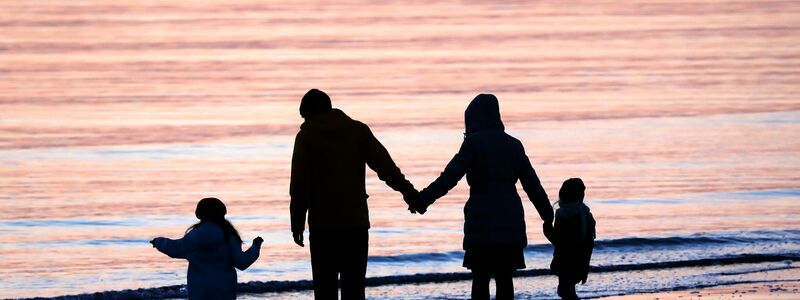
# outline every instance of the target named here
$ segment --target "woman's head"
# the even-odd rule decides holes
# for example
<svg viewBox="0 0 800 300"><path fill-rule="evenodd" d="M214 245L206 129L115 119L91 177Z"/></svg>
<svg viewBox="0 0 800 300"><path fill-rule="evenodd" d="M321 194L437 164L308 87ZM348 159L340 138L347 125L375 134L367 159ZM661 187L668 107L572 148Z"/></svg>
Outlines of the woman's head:
<svg viewBox="0 0 800 300"><path fill-rule="evenodd" d="M570 178L563 183L561 188L559 192L559 202L564 204L568 203L579 202L583 202L585 194L585 186L583 182L580 178Z"/></svg>
<svg viewBox="0 0 800 300"><path fill-rule="evenodd" d="M235 228L224 216L226 215L227 211L226 207L222 201L216 198L204 198L199 201L195 211L195 216L201 221L187 229L187 232L196 228L206 222L211 222L217 224L224 232L226 239L232 236L238 241L241 242L241 238L238 232Z"/></svg>
<svg viewBox="0 0 800 300"><path fill-rule="evenodd" d="M498 100L493 94L478 94L471 102L465 111L465 135L469 135L476 132L484 130L504 130L504 126L501 119Z"/></svg>

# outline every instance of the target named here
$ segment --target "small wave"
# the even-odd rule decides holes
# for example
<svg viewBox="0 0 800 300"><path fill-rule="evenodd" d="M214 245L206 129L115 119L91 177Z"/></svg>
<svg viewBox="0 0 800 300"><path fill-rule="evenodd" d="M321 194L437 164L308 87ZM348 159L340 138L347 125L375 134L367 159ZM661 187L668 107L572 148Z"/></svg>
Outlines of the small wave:
<svg viewBox="0 0 800 300"><path fill-rule="evenodd" d="M713 245L730 245L759 243L763 244L770 243L782 243L788 240L800 239L800 230L777 230L773 231L750 231L730 233L696 234L681 236L659 237L634 237L596 241L594 250L623 251L632 249L655 248L662 249L666 247L701 247ZM464 251L448 251L450 252L427 253L418 253L382 256L369 256L370 263L439 262L446 261L457 261L463 259ZM535 244L526 247L525 252L533 254L550 253L553 247L549 244Z"/></svg>
<svg viewBox="0 0 800 300"><path fill-rule="evenodd" d="M463 251L449 251L451 252L433 253L419 253L395 255L381 256L370 256L368 261L376 263L395 263L418 262L422 261L431 262L438 262L459 260L463 258Z"/></svg>
<svg viewBox="0 0 800 300"><path fill-rule="evenodd" d="M663 237L656 237L640 238L636 237L596 241L595 249L626 247L652 247L675 246L697 246L719 244L742 244L772 242L781 242L793 239L800 238L800 230L779 230L775 231L753 231L729 233L701 234L695 234L683 236Z"/></svg>
<svg viewBox="0 0 800 300"><path fill-rule="evenodd" d="M592 267L591 273L652 270L691 267L705 267L709 266L788 261L800 261L800 256L794 255L777 255L745 254L734 256L692 260L623 265L599 266ZM61 300L72 299L155 299L186 298L186 290L183 284L163 287L101 292L48 298L31 298L26 300L36 300L55 299ZM471 273L463 272L455 272L453 273L433 273L387 276L367 278L366 285L370 287L393 285L437 283L471 280ZM299 280L295 281L254 281L238 284L238 292L243 293L277 293L303 291L313 289L312 282L308 280ZM515 277L531 277L549 275L549 269L530 269L516 272Z"/></svg>

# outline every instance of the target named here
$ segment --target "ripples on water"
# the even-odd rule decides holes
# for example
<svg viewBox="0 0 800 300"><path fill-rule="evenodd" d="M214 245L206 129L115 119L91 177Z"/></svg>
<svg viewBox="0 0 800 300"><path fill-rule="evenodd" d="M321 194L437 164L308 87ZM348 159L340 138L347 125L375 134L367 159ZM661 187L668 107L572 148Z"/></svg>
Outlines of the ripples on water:
<svg viewBox="0 0 800 300"><path fill-rule="evenodd" d="M261 234L265 239L263 257L240 280L300 280L310 278L307 249L293 246L288 233L288 179L292 140L301 121L296 106L308 87L329 91L336 106L370 125L412 181L420 187L433 180L463 139L463 110L475 93L497 93L508 131L522 140L549 194L555 195L562 180L578 175L588 184L587 197L599 224L600 249L596 264L613 265L758 253L774 254L797 253L796 230L800 229L799 199L800 95L800 7L792 1L670 1L643 3L626 1L438 2L267 3L240 1L235 4L210 1L120 4L114 1L71 1L63 3L0 2L0 257L0 297L43 296L179 284L185 281L185 263L159 255L145 242L155 235L179 236L191 223L195 201L211 195L227 201L232 219L247 240ZM372 223L370 276L464 271L459 265L465 183L441 200L424 216L407 215L400 196L382 185L370 171L368 182ZM547 247L532 246L527 255L531 269L546 268ZM544 244L532 206L526 204L531 245ZM713 282L718 277L685 275L674 283ZM616 275L603 275L602 283L617 283ZM601 294L602 284L590 288Z"/></svg>

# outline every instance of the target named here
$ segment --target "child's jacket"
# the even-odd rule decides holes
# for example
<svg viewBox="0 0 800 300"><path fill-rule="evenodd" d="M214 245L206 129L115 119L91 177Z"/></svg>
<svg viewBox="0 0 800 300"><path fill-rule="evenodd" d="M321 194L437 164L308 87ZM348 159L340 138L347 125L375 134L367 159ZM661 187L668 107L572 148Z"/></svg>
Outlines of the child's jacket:
<svg viewBox="0 0 800 300"><path fill-rule="evenodd" d="M247 251L242 252L242 244L233 237L226 239L223 230L217 224L210 222L205 222L189 232L181 239L174 240L160 237L155 239L154 246L161 252L173 258L180 258L189 260L187 279L188 299L236 299L237 274L234 268L244 270L258 259L261 247L251 246Z"/></svg>
<svg viewBox="0 0 800 300"><path fill-rule="evenodd" d="M551 265L551 272L556 275L561 276L566 276L577 280L586 278L589 269L589 265L594 245L595 233L595 221L588 206L579 202L575 202L562 205L556 212L553 232L547 235L554 247L554 255Z"/></svg>

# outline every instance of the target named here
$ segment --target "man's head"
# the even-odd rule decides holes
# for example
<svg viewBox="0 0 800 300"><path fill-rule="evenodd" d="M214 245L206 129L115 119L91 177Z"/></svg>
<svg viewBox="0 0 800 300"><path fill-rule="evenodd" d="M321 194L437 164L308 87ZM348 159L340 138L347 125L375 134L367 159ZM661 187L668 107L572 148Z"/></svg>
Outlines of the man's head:
<svg viewBox="0 0 800 300"><path fill-rule="evenodd" d="M317 89L311 89L302 98L299 110L301 116L306 119L310 118L319 113L332 109L331 100L327 94Z"/></svg>

